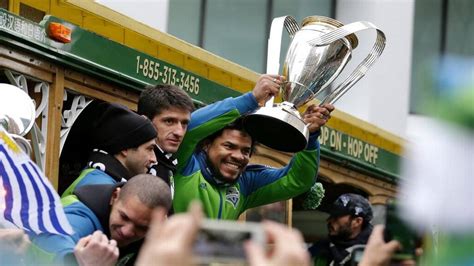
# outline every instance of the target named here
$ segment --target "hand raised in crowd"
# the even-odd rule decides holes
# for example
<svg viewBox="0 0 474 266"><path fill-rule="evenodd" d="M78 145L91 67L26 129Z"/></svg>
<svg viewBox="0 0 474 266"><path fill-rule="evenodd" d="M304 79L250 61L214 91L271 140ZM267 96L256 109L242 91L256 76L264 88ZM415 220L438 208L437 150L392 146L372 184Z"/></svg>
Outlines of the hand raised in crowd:
<svg viewBox="0 0 474 266"><path fill-rule="evenodd" d="M333 105L329 104L325 104L322 106L318 106L314 104L313 104L309 106L308 106L306 110L303 114L303 118L304 122L308 124L308 128L310 133L313 133L317 131L321 128L321 126L325 125L330 118L331 116L330 117L331 112L335 109Z"/></svg>
<svg viewBox="0 0 474 266"><path fill-rule="evenodd" d="M262 225L269 241L274 243L273 249L269 254L260 246L251 241L245 242L245 249L250 265L260 265L275 266L279 265L283 266L290 265L310 265L310 258L309 254L305 248L303 238L299 231L290 229L281 224L269 221L264 221Z"/></svg>
<svg viewBox="0 0 474 266"><path fill-rule="evenodd" d="M31 243L28 237L24 232L24 231L20 229L16 229L12 228L13 229L0 229L0 249L4 255L24 255Z"/></svg>
<svg viewBox="0 0 474 266"><path fill-rule="evenodd" d="M280 86L284 81L286 79L282 76L276 75L264 74L259 77L254 88L252 92L260 106L262 106L272 97L278 95Z"/></svg>
<svg viewBox="0 0 474 266"><path fill-rule="evenodd" d="M162 215L155 213L150 229L147 235L145 243L140 251L136 265L193 265L193 247L202 218L202 210L200 204L192 203L188 213L173 215L168 221L162 221ZM250 265L310 265L310 260L309 255L304 246L303 238L298 231L289 229L282 225L272 222L263 222L263 228L269 240L274 242L274 248L272 254L266 254L263 248L250 241L245 244L245 249Z"/></svg>
<svg viewBox="0 0 474 266"><path fill-rule="evenodd" d="M193 261L192 256L193 244L200 226L200 222L202 218L202 210L200 204L193 202L188 213L178 214L173 215L169 220L165 220L166 212L155 211L148 234L147 234L145 243L141 248L136 265L192 265Z"/></svg>
<svg viewBox="0 0 474 266"><path fill-rule="evenodd" d="M100 231L96 231L91 235L81 238L75 247L74 252L77 261L80 266L101 265L101 266L114 265L116 264L119 254L119 250L117 244L115 240L109 240L106 235Z"/></svg>
<svg viewBox="0 0 474 266"><path fill-rule="evenodd" d="M384 240L383 234L384 228L382 225L376 225L373 230L370 236L367 244L365 248L363 256L359 266L380 266L389 265L391 259L393 255L400 247L400 242L393 240L387 243Z"/></svg>

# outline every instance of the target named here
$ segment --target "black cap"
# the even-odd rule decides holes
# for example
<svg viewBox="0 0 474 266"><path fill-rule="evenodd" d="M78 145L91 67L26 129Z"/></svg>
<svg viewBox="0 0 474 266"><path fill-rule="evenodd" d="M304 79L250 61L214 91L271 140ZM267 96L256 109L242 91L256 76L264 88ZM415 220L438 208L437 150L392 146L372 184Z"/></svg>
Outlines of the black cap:
<svg viewBox="0 0 474 266"><path fill-rule="evenodd" d="M125 106L119 104L103 102L99 104L99 117L93 124L94 147L107 152L112 155L129 148L135 148L150 140L156 138L157 133L153 125L149 119L143 116L136 114Z"/></svg>
<svg viewBox="0 0 474 266"><path fill-rule="evenodd" d="M364 220L368 222L372 220L373 214L371 206L368 200L362 196L357 194L348 193L340 195L338 198L332 205L330 211L330 217L338 217L346 215L350 215L364 218Z"/></svg>

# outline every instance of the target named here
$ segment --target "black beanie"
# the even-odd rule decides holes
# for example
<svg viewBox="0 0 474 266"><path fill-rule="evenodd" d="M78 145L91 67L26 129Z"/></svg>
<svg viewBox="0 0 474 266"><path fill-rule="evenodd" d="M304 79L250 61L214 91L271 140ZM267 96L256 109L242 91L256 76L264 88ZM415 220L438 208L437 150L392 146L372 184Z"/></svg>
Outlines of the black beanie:
<svg viewBox="0 0 474 266"><path fill-rule="evenodd" d="M119 104L103 102L99 104L98 111L98 119L94 121L92 129L93 130L92 134L95 141L94 147L107 152L112 155L116 154L123 150L130 148L135 148L150 140L156 138L157 133L153 125L149 119L135 113L124 106Z"/></svg>

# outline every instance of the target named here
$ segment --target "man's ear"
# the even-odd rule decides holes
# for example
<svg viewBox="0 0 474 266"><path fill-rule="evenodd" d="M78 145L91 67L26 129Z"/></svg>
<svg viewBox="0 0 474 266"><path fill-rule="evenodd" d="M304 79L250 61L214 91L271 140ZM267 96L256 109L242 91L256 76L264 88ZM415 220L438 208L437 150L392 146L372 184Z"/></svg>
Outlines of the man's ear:
<svg viewBox="0 0 474 266"><path fill-rule="evenodd" d="M117 187L112 194L112 196L110 200L110 205L112 205L118 200L121 190L121 188L119 187Z"/></svg>
<svg viewBox="0 0 474 266"><path fill-rule="evenodd" d="M114 155L115 158L118 159L120 162L124 162L122 161L127 157L128 153L128 149L125 149L115 154Z"/></svg>
<svg viewBox="0 0 474 266"><path fill-rule="evenodd" d="M356 217L356 218L352 220L354 227L361 227L363 223L363 221L364 221L362 217Z"/></svg>
<svg viewBox="0 0 474 266"><path fill-rule="evenodd" d="M203 151L208 152L208 150L210 146L211 142L209 140L205 140L202 145L202 149Z"/></svg>
<svg viewBox="0 0 474 266"><path fill-rule="evenodd" d="M158 221L160 222L164 222L167 218L168 211L164 208L162 207L158 207L154 209L153 219Z"/></svg>

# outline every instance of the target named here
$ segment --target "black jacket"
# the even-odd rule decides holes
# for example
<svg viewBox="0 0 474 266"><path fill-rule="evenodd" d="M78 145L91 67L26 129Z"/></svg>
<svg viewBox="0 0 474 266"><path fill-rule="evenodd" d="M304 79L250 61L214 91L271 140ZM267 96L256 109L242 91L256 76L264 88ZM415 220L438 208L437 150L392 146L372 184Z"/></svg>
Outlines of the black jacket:
<svg viewBox="0 0 474 266"><path fill-rule="evenodd" d="M368 224L359 234L355 239L345 240L333 239L329 238L323 239L317 242L307 250L310 252L313 262L315 266L323 266L331 265L332 261L334 266L346 266L351 264L352 253L356 249L360 248L364 248L372 231L373 227L371 224Z"/></svg>
<svg viewBox="0 0 474 266"><path fill-rule="evenodd" d="M168 154L164 152L158 147L156 146L154 150L155 150L155 154L157 159L157 163L151 166L150 171L149 169L149 174L162 178L173 190L172 179L173 176L176 171L176 167L177 161L171 154Z"/></svg>

